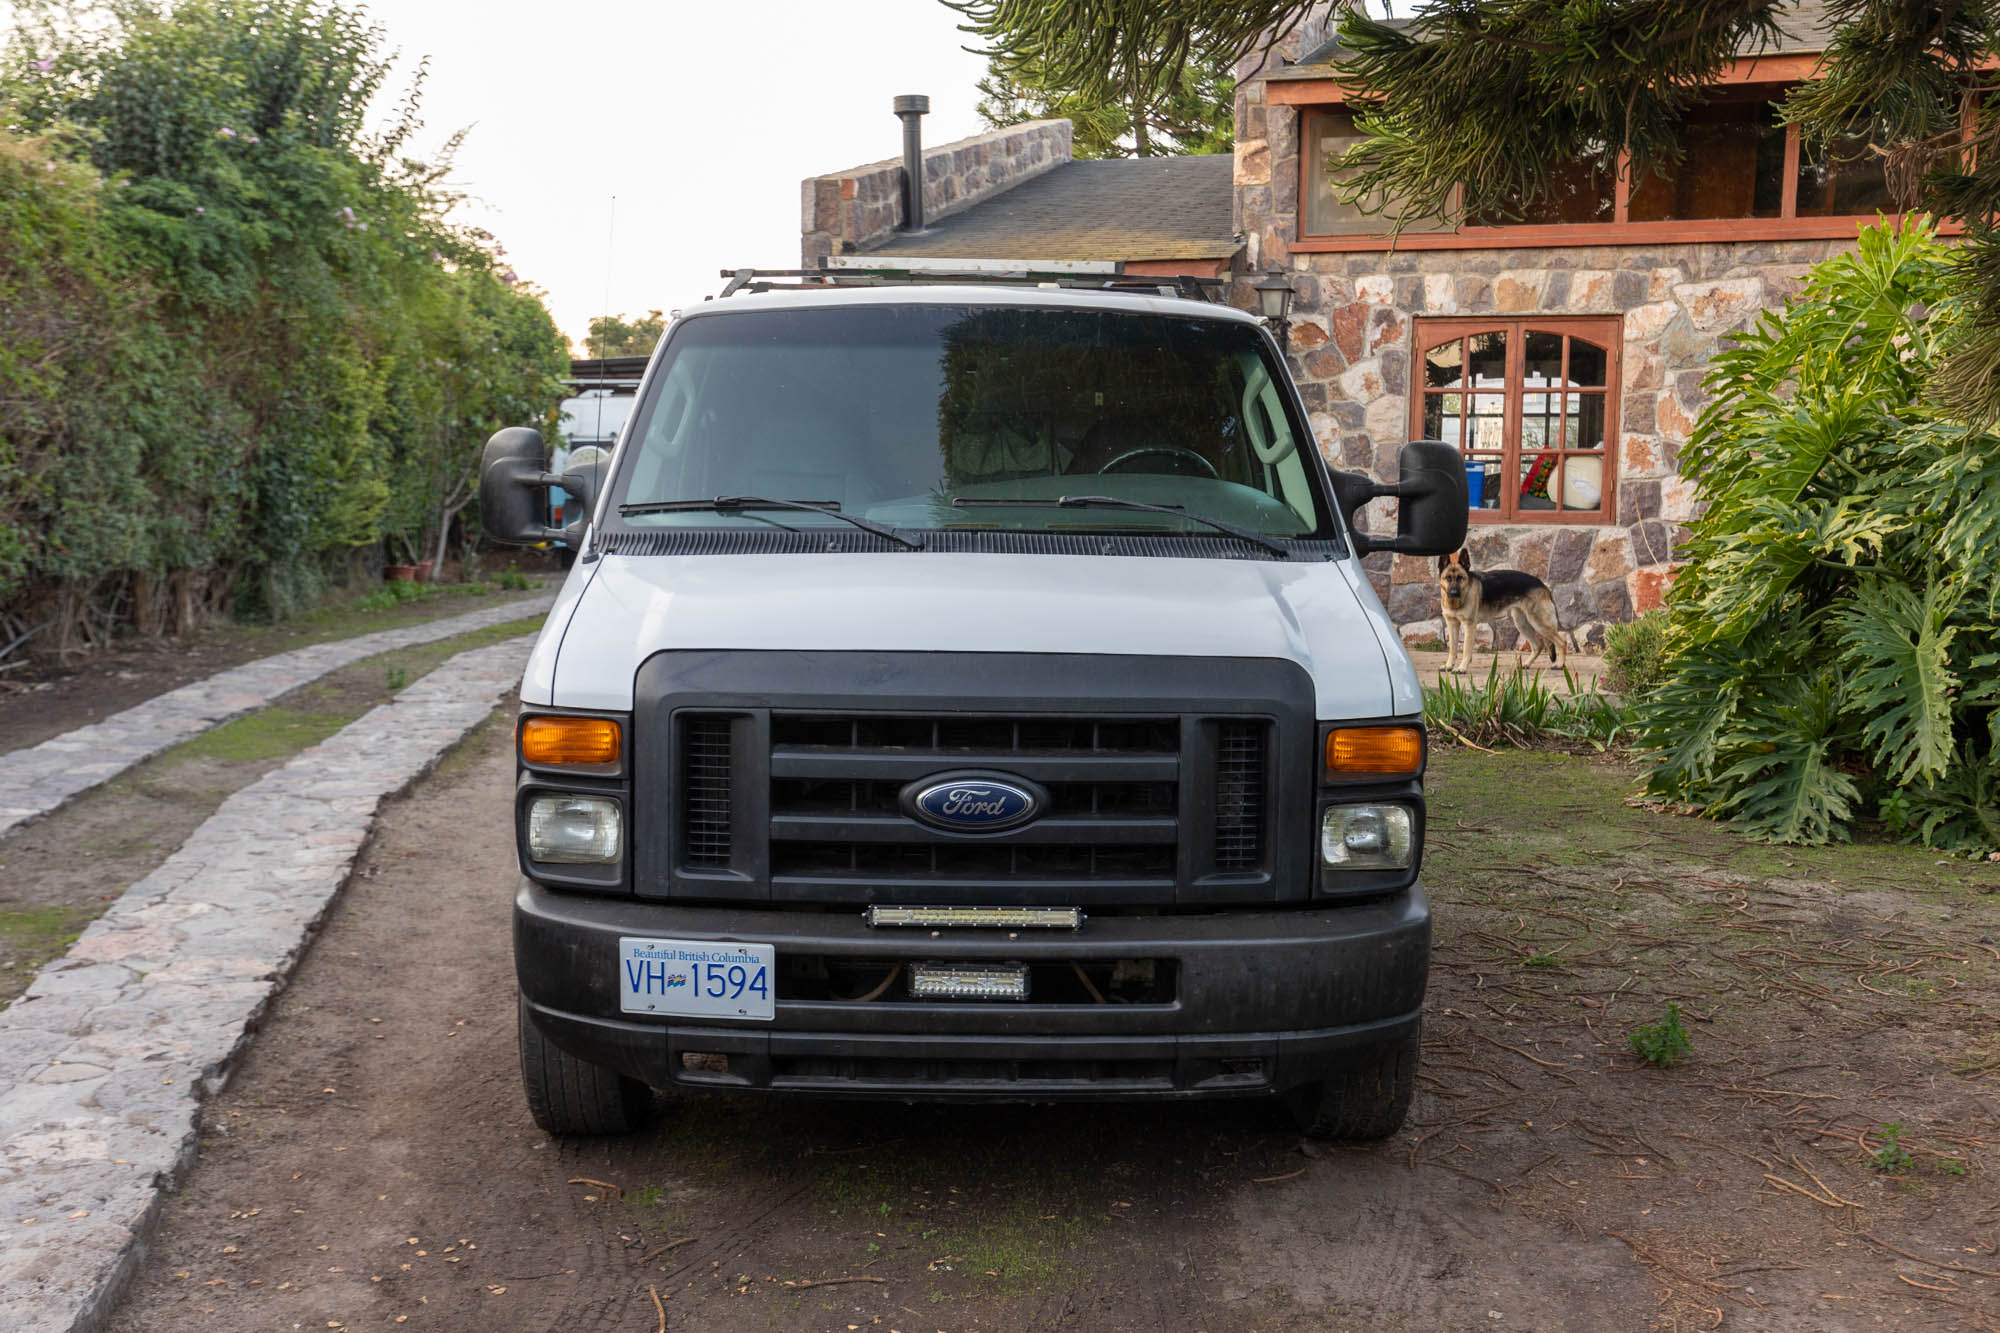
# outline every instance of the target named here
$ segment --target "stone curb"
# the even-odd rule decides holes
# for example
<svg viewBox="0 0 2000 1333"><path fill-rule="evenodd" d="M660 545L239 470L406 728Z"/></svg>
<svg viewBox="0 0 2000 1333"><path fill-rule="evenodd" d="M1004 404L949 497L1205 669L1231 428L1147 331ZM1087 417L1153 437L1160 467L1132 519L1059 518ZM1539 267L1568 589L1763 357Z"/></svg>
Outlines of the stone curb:
<svg viewBox="0 0 2000 1333"><path fill-rule="evenodd" d="M552 593L443 619L309 646L247 663L163 694L100 721L0 757L0 835L58 808L69 800L194 735L255 710L335 670L380 653L436 641L545 612L555 601Z"/></svg>
<svg viewBox="0 0 2000 1333"><path fill-rule="evenodd" d="M0 1071L15 1082L0 1084L0 1331L54 1332L101 1328L138 1262L169 1183L194 1160L201 1099L225 1085L237 1054L292 970L352 867L381 801L419 778L516 687L533 642L528 636L455 656L396 697L227 799L164 864L130 887L0 1018Z"/></svg>

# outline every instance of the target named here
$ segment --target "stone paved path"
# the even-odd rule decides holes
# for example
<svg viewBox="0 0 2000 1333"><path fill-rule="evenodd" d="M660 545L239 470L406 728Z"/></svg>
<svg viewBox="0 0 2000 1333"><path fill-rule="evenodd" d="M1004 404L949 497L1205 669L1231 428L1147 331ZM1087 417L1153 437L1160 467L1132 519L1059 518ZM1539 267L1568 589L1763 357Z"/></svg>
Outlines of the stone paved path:
<svg viewBox="0 0 2000 1333"><path fill-rule="evenodd" d="M516 687L533 640L527 636L456 656L382 706L233 795L159 868L134 885L0 1017L0 1332L89 1330L106 1317L155 1217L163 1189L193 1160L200 1097L226 1083L234 1056L286 977L348 874L381 800L415 780Z"/></svg>
<svg viewBox="0 0 2000 1333"><path fill-rule="evenodd" d="M507 602L449 618L312 645L251 662L166 693L95 723L0 757L0 835L59 806L191 736L259 708L331 672L372 655L432 642L546 612L555 598L550 594Z"/></svg>

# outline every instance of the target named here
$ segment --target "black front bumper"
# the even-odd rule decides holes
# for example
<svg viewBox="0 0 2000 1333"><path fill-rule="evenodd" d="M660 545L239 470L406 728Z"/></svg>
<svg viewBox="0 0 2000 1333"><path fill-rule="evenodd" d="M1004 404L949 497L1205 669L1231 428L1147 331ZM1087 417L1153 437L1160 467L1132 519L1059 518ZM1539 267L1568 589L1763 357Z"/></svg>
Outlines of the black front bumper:
<svg viewBox="0 0 2000 1333"><path fill-rule="evenodd" d="M1417 1026L1427 978L1432 919L1421 886L1380 902L1319 908L1091 917L1079 931L925 930L870 928L854 913L679 906L555 892L523 880L514 915L516 973L532 1019L551 1042L574 1055L650 1084L937 1100L1030 1100L1242 1096L1281 1092L1322 1078L1356 1050L1401 1039ZM621 1013L618 982L619 936L773 944L782 965L786 953L911 961L1051 961L1170 957L1178 970L1175 998L1161 1004L777 1000L775 1022L675 1020Z"/></svg>

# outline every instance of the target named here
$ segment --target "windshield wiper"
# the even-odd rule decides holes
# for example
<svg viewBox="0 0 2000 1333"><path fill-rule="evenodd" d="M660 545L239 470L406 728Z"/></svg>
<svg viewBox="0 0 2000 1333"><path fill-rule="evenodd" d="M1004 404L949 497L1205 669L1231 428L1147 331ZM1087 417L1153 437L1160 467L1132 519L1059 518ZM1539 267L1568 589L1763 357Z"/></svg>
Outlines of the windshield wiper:
<svg viewBox="0 0 2000 1333"><path fill-rule="evenodd" d="M618 509L621 516L700 511L725 512L761 509L797 510L829 516L912 549L924 549L923 544L887 526L853 515L843 513L835 501L814 501L747 496L718 496L711 499L692 499L625 504Z"/></svg>
<svg viewBox="0 0 2000 1333"><path fill-rule="evenodd" d="M953 507L1037 507L1122 509L1166 514L1199 523L1220 532L1260 546L1282 557L1289 557L1292 553L1290 548L1277 539L1234 524L1189 511L1182 506L1152 504L1113 496L1093 495L1065 495L1052 501L1021 498L991 498L957 497L952 500Z"/></svg>

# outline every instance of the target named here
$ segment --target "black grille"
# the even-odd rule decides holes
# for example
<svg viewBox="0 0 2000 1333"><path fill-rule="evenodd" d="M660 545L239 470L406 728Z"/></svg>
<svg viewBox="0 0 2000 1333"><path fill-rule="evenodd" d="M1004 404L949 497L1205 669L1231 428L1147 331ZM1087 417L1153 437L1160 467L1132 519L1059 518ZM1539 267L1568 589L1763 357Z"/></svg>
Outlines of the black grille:
<svg viewBox="0 0 2000 1333"><path fill-rule="evenodd" d="M733 857L731 779L732 744L730 719L719 717L694 717L684 721L682 774L685 817L683 859L687 865L706 867L727 866Z"/></svg>
<svg viewBox="0 0 2000 1333"><path fill-rule="evenodd" d="M771 720L771 872L776 879L834 881L1114 881L1170 885L1176 872L1179 836L1180 722L1178 718L1073 718L773 713ZM1039 784L1049 795L1049 805L1032 823L1012 832L976 838L935 830L907 816L898 796L908 783L940 772L993 769Z"/></svg>
<svg viewBox="0 0 2000 1333"><path fill-rule="evenodd" d="M1144 848L1045 846L878 846L831 840L777 841L772 849L773 873L781 877L819 878L957 880L1045 880L1053 882L1099 879L1172 881L1176 855L1172 846Z"/></svg>
<svg viewBox="0 0 2000 1333"><path fill-rule="evenodd" d="M633 771L632 887L637 897L692 902L747 902L810 913L874 904L1065 905L1103 913L1156 909L1189 911L1311 898L1317 859L1309 840L1315 782L1312 678L1298 665L1273 659L929 652L673 650L653 654L635 673ZM915 795L933 781L984 774L1016 780L1046 797L1033 819L988 833L940 827L916 816Z"/></svg>
<svg viewBox="0 0 2000 1333"><path fill-rule="evenodd" d="M837 716L773 713L772 740L774 750L794 747L842 750L926 750L948 755L960 763L978 752L1033 757L1127 753L1171 755L1179 751L1177 718L1094 719L879 715Z"/></svg>
<svg viewBox="0 0 2000 1333"><path fill-rule="evenodd" d="M1226 722L1220 725L1216 759L1216 822L1214 864L1219 872L1253 873L1263 867L1266 796L1265 725L1257 722Z"/></svg>

